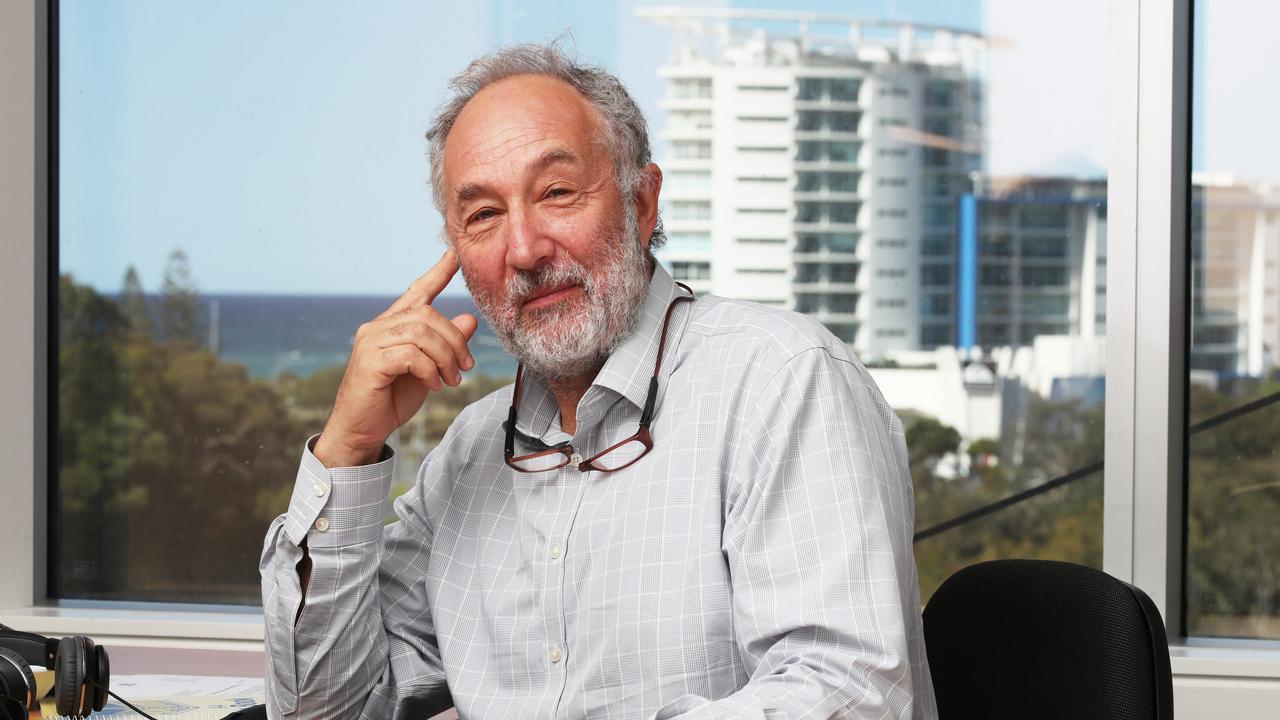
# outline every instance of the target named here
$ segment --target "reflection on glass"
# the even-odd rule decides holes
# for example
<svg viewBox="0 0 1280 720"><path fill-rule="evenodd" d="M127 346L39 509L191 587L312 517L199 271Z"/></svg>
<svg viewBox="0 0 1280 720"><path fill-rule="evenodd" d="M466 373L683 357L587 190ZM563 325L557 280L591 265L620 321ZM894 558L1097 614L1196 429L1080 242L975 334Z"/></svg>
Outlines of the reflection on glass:
<svg viewBox="0 0 1280 720"><path fill-rule="evenodd" d="M1186 585L1186 624L1188 635L1280 639L1280 466L1280 188L1280 154L1272 125L1276 110L1254 86L1276 52L1264 29L1280 17L1274 6L1208 0L1195 3L1192 136L1193 163L1190 238L1189 408Z"/></svg>
<svg viewBox="0 0 1280 720"><path fill-rule="evenodd" d="M658 259L698 291L765 301L812 316L857 353L906 424L920 530L1101 459L1106 223L1103 137L1052 132L1062 112L1105 116L1105 73L1081 70L1093 58L1047 50L1043 13L1033 26L1011 26L976 2L937 4L907 20L854 20L817 28L804 19L810 4L789 1L769 20L727 9L610 16L601 34L643 32L657 41L583 48L589 59L619 69L649 115L655 157L665 172L663 211L669 239ZM382 311L398 290L387 268L421 260L427 213L377 225L392 206L423 208L420 122L443 91L413 77L366 97L363 81L330 87L346 76L283 63L291 50L239 64L225 62L241 23L233 7L195 14L173 5L167 22L148 22L113 5L65 2L61 20L80 40L62 62L63 141L59 398L54 596L256 603L256 562L264 527L286 505L302 440L322 427L357 326ZM1059 491L918 543L923 597L959 566L991 557L1038 556L1101 564L1101 483L1096 472ZM484 325L474 345L483 376L440 395L394 438L400 453L394 494L402 492L461 407L505 383L514 367ZM248 108L239 88L265 75L321 89L255 112L205 119L203 101ZM484 47L462 46L428 57L417 35L401 38L403 54L439 76L456 71ZM180 60L209 81L196 89L158 71L173 61L176 22L186 20L203 41L184 45ZM352 271L352 249L397 234L412 238L395 252ZM1017 96L1047 80L1080 104L1041 109ZM227 156L235 162L177 200L161 192L193 174ZM1074 38L1104 39L1106 12L1069 9L1059 19L1090 17ZM1202 327L1205 357L1239 338L1225 320ZM364 112L331 121L308 104L335 95ZM418 144L379 150L366 139L393 135L377 120L407 117L395 130ZM359 148L332 168L304 163L349 146ZM494 37L493 43L554 37L562 28L529 27L527 37ZM290 225L316 215L343 219L303 233ZM289 217L266 233L237 219ZM352 18L316 13L314 23L340 29ZM390 110L389 103L422 91L421 105ZM241 284L244 267L267 266L259 279ZM470 299L453 295L448 314L471 309ZM137 58L136 68L112 67L112 57ZM334 288L334 279L361 278L362 286ZM100 86L115 89L104 97L78 94ZM347 197L364 186L376 188L358 202ZM986 32L1014 40L988 47ZM399 161L413 172L383 177ZM286 154L282 143L309 138Z"/></svg>
<svg viewBox="0 0 1280 720"><path fill-rule="evenodd" d="M1042 26L1005 26L999 12L969 14L968 29L937 33L921 26L935 17L904 23L850 20L818 32L800 15L779 14L764 23L750 13L669 10L658 23L678 33L662 76L674 79L710 73L713 87L740 87L765 78L792 91L751 96L752 113L793 116L791 143L795 182L751 195L761 207L793 207L790 252L738 241L745 228L713 227L706 261L790 270L789 307L817 320L855 349L907 426L920 530L1102 459L1106 243L1104 126L1065 138L1045 128L1059 121L1057 114L1029 117L1017 95L1052 79L1058 92L1091 97L1084 114L1101 113L1106 94L1096 74L1080 73L1064 53L1035 50L1053 45ZM992 557L1035 556L1101 565L1101 474L1096 471L1049 496L917 544L925 598L939 582L962 564ZM777 137L743 137L716 148L711 174L738 174L761 159L739 148L776 144ZM990 169L999 148L1051 146L1058 157L1078 159L1074 167L1004 154L1000 172ZM989 48L980 30L990 21L1027 54ZM736 99L712 99L713 136L744 132L739 125L713 126ZM750 297L753 291L713 272L709 292ZM744 205L733 189L713 185L706 194L710 204ZM1076 35L1105 38L1101 7ZM680 158L679 135L672 133L665 154ZM1002 136L988 137L991 116L1000 115ZM670 252L671 263L689 259L682 252ZM1017 87L995 87L997 76Z"/></svg>

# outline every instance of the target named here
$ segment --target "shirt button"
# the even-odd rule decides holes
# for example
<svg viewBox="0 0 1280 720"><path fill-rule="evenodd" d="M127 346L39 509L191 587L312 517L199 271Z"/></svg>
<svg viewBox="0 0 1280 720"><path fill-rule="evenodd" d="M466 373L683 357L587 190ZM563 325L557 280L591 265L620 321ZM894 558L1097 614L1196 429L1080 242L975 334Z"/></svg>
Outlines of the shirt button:
<svg viewBox="0 0 1280 720"><path fill-rule="evenodd" d="M562 653L561 648L557 645L552 645L549 650L549 657L552 663L558 663L562 658Z"/></svg>
<svg viewBox="0 0 1280 720"><path fill-rule="evenodd" d="M583 461L583 457L577 453L573 453L570 458L570 462L575 466L580 465Z"/></svg>
<svg viewBox="0 0 1280 720"><path fill-rule="evenodd" d="M320 497L324 495L325 489L323 485L317 483L313 485L313 492L316 497Z"/></svg>
<svg viewBox="0 0 1280 720"><path fill-rule="evenodd" d="M549 554L552 560L559 559L561 555L562 550L560 544L553 544L549 550Z"/></svg>
<svg viewBox="0 0 1280 720"><path fill-rule="evenodd" d="M316 520L314 525L315 529L321 532L325 532L329 527L329 520L325 517L321 517Z"/></svg>

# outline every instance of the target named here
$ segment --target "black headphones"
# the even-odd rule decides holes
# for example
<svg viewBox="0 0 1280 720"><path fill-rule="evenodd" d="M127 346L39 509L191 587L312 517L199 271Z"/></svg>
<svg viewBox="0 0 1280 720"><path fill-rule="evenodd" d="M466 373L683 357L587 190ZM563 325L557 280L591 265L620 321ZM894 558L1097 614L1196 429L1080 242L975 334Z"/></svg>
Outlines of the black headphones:
<svg viewBox="0 0 1280 720"><path fill-rule="evenodd" d="M36 683L31 668L32 664L54 670L54 694L58 715L86 717L96 710L101 711L107 702L110 670L107 652L87 637L80 635L53 639L0 626L0 720L27 720L27 711L36 706Z"/></svg>

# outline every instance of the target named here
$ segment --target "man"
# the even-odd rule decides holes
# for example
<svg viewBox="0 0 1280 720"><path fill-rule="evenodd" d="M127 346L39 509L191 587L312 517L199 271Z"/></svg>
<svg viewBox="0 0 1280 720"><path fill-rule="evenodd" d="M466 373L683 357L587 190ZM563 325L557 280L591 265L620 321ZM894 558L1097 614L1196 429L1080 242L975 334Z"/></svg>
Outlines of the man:
<svg viewBox="0 0 1280 720"><path fill-rule="evenodd" d="M269 529L261 564L267 644L269 708L276 717L425 717L454 703L463 718L927 718L936 716L923 643L912 549L913 501L901 427L861 365L833 335L803 316L714 297L691 300L649 254L663 240L657 213L662 173L651 161L644 119L621 83L602 71L577 65L552 48L521 45L473 62L451 85L457 96L443 107L429 134L433 191L444 218L450 251L380 317L361 327L331 417L304 454L290 508ZM472 316L445 319L429 305L459 266L480 309L522 368L516 383L464 409L420 469L415 487L395 502L396 524L382 525L394 458L383 442L444 384L456 385L473 363L466 345L477 324Z"/></svg>

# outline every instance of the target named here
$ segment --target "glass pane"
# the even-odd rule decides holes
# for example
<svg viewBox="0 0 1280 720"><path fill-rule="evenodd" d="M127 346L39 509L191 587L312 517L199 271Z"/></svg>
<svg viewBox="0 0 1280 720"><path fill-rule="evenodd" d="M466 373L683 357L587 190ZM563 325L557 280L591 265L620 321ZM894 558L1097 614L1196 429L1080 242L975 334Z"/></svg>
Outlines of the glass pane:
<svg viewBox="0 0 1280 720"><path fill-rule="evenodd" d="M1256 93L1257 83L1270 83L1268 69L1280 56L1267 28L1280 19L1280 10L1273 5L1234 1L1205 0L1195 3L1192 133L1192 206L1190 236L1189 410L1186 587L1186 624L1188 635L1280 639L1280 480L1280 216L1280 145L1272 123L1276 109L1266 93Z"/></svg>
<svg viewBox="0 0 1280 720"><path fill-rule="evenodd" d="M663 78L709 77L712 136L735 139L717 147L708 164L712 177L734 176L765 161L735 148L778 144L776 134L734 123L734 88L764 79L788 86L789 92L751 97L753 114L789 114L792 183L755 189L747 197L734 185L713 183L704 194L715 218L717 206L791 207L790 250L735 242L747 229L717 222L699 259L710 264L709 292L751 299L761 290L716 267L774 267L786 271L788 306L821 322L856 352L907 425L920 529L1101 461L1105 343L1107 57L1078 49L1107 47L1107 3L1092 0L1083 7L1003 2L932 3L901 10L894 23L805 23L799 10L865 14L836 3L733 2L733 8L784 10L770 19L734 17L731 32L694 10L663 27L704 29L673 35ZM1102 481L1095 468L1059 490L916 543L924 600L942 579L966 563L993 557L1032 556L1100 565ZM675 132L660 152L679 160L682 137ZM1064 111L1058 97L1074 98ZM924 26L951 27L937 34ZM669 79L668 97L679 91Z"/></svg>
<svg viewBox="0 0 1280 720"><path fill-rule="evenodd" d="M886 19L843 2L736 1L705 16L636 14L634 3L526 2L515 17L506 5L462 4L450 10L465 33L421 34L440 23L431 4L325 5L288 1L263 14L230 4L64 1L60 6L58 406L50 590L55 597L258 603L257 558L267 523L286 506L302 442L323 427L355 333L440 255L440 223L425 192L423 122L446 95L445 79L488 50L517 41L543 41L572 27L579 56L617 72L647 113L656 158L672 183L662 200L669 241L660 259L706 292L767 301L807 313L860 355L909 428L920 529L1101 459L1104 318L1107 58L1080 47L1106 47L1108 9L1102 0L1062 6L973 0L915 5ZM1096 473L1035 501L1035 522L1004 521L1025 510L1010 509L917 543L925 599L950 571L981 557L1029 555L1099 563L1101 483ZM391 439L400 454L392 494L403 493L460 408L508 382L515 366L483 323L471 347L480 365L463 386L440 394ZM474 308L459 277L436 303L449 315ZM812 12L873 18L809 22ZM780 10L725 20L723 10ZM201 563L190 562L189 547L207 548Z"/></svg>

